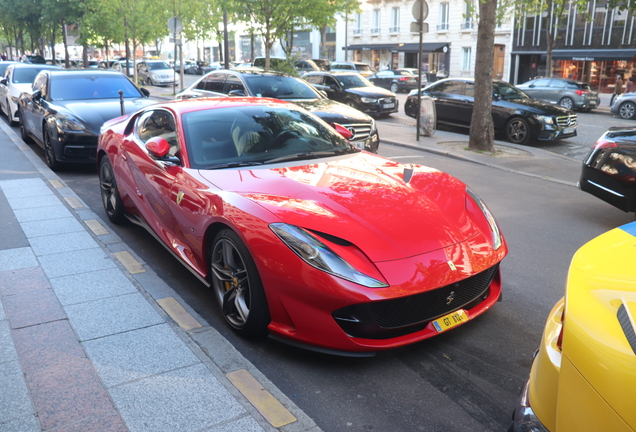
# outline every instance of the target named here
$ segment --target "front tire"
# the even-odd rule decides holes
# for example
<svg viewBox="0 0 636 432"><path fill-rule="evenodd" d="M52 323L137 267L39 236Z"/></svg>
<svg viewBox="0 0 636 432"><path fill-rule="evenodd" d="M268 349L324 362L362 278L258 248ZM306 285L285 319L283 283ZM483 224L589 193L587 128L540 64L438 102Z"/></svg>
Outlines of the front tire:
<svg viewBox="0 0 636 432"><path fill-rule="evenodd" d="M574 106L574 102L571 98L567 97L563 97L559 102L559 105L569 110L573 110Z"/></svg>
<svg viewBox="0 0 636 432"><path fill-rule="evenodd" d="M125 220L125 212L122 199L118 191L116 180L112 166L107 156L104 156L100 161L99 174L101 194L103 206L110 221L116 224L122 224Z"/></svg>
<svg viewBox="0 0 636 432"><path fill-rule="evenodd" d="M45 156L47 164L51 170L55 171L60 168L60 163L56 160L55 150L52 142L46 124L43 127L43 139Z"/></svg>
<svg viewBox="0 0 636 432"><path fill-rule="evenodd" d="M22 115L21 111L18 111L19 123L20 131L20 135L23 142L28 144L32 142L32 140L26 129L26 126L22 117Z"/></svg>
<svg viewBox="0 0 636 432"><path fill-rule="evenodd" d="M512 119L507 123L506 128L506 136L507 140L513 143L518 144L525 144L529 141L530 137L530 128L528 122L522 118L518 117Z"/></svg>
<svg viewBox="0 0 636 432"><path fill-rule="evenodd" d="M391 83L390 87L390 91L394 93L398 93L398 84L396 83Z"/></svg>
<svg viewBox="0 0 636 432"><path fill-rule="evenodd" d="M224 229L217 234L213 240L209 255L209 264L210 276L213 290L225 319L235 332L241 336L248 338L255 338L265 336L270 319L266 298L257 268L247 248L236 233L229 229Z"/></svg>
<svg viewBox="0 0 636 432"><path fill-rule="evenodd" d="M625 102L619 107L618 112L621 118L626 119L634 119L636 116L636 105L632 102Z"/></svg>

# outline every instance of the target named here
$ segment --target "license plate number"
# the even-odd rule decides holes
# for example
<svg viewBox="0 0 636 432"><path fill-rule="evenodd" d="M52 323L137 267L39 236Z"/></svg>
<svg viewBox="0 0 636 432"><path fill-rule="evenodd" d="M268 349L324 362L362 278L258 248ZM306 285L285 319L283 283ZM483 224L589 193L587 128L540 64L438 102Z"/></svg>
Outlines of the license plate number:
<svg viewBox="0 0 636 432"><path fill-rule="evenodd" d="M365 145L364 142L353 142L351 143L355 146L353 147L364 150L365 149Z"/></svg>
<svg viewBox="0 0 636 432"><path fill-rule="evenodd" d="M575 128L574 127L570 127L568 128L564 128L563 130L563 134L569 134L574 132L575 130Z"/></svg>
<svg viewBox="0 0 636 432"><path fill-rule="evenodd" d="M384 104L381 106L385 109L389 108L393 108L395 105L394 103L390 103L388 104Z"/></svg>
<svg viewBox="0 0 636 432"><path fill-rule="evenodd" d="M433 325L437 332L441 332L448 329L458 325L468 320L468 317L466 313L462 308L460 310L453 312L438 319L432 322Z"/></svg>

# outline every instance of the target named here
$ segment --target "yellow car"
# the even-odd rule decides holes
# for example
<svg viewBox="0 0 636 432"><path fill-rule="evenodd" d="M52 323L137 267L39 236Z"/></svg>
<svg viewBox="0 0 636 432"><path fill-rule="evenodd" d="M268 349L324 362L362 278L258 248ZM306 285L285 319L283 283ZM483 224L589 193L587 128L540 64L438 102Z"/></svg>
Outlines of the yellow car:
<svg viewBox="0 0 636 432"><path fill-rule="evenodd" d="M559 301L549 315L540 346L533 363L529 378L522 392L509 432L535 432L604 431L619 432L636 431L636 221L610 231L592 240L578 250L571 263L564 298Z"/></svg>

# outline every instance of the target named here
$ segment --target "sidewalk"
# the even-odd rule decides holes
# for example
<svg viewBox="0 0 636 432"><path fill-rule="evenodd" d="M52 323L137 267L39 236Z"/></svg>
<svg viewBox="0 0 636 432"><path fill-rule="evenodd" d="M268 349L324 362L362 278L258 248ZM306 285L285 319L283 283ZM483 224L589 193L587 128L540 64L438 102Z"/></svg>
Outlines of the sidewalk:
<svg viewBox="0 0 636 432"><path fill-rule="evenodd" d="M0 120L0 146L3 156L0 160L0 390L0 432L62 431L67 432L163 432L208 431L212 432L303 431L319 432L319 428L214 329L210 327L119 238L36 156L4 122Z"/></svg>

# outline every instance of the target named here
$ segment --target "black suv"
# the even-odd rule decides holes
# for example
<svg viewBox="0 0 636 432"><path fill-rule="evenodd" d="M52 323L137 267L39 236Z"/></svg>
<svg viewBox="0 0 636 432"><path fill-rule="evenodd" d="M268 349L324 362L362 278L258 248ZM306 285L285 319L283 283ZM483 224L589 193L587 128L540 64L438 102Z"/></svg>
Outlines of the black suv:
<svg viewBox="0 0 636 432"><path fill-rule="evenodd" d="M518 144L526 144L530 139L545 140L552 140L577 136L577 115L573 112L562 107L532 99L522 91L507 82L496 80L492 83L493 93L493 98L491 111L496 132L503 133L508 141ZM432 84L422 90L422 96L430 96L434 101L438 124L470 128L474 104L474 79L443 79ZM416 119L418 107L418 89L411 91L404 106L405 114Z"/></svg>
<svg viewBox="0 0 636 432"><path fill-rule="evenodd" d="M399 107L399 103L395 94L388 90L376 86L368 80L359 74L354 72L311 72L304 75L303 78L318 89L326 92L329 98L348 105L366 113L370 115L377 116L388 115L398 111Z"/></svg>
<svg viewBox="0 0 636 432"><path fill-rule="evenodd" d="M269 97L292 102L313 113L327 123L337 123L349 129L353 134L350 140L356 147L372 152L377 153L379 142L379 135L373 118L357 110L329 99L303 80L283 73L271 71L236 70L220 70L208 73L193 84L176 95L176 99L183 99L205 97L222 97L226 96L241 97L247 96L260 97Z"/></svg>

